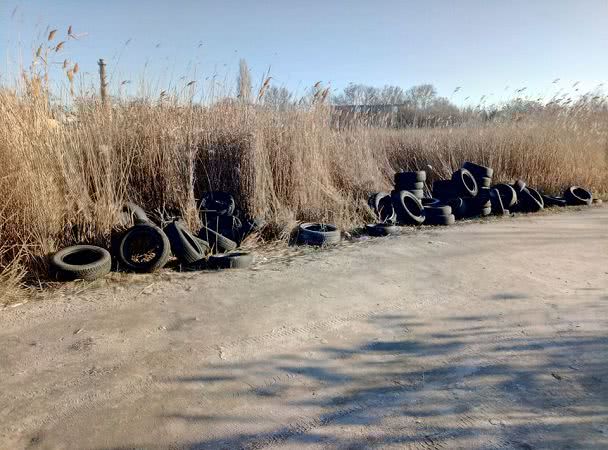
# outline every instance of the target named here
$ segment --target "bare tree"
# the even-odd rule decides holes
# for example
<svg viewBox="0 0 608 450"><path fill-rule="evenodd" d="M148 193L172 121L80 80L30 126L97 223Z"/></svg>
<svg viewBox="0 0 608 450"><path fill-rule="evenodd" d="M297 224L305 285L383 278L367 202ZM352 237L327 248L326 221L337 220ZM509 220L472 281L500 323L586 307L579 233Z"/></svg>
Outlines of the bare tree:
<svg viewBox="0 0 608 450"><path fill-rule="evenodd" d="M245 59L241 59L239 63L239 75L237 81L237 97L241 102L246 103L250 103L252 94L252 88L251 77L249 69L247 63Z"/></svg>
<svg viewBox="0 0 608 450"><path fill-rule="evenodd" d="M282 111L287 109L292 103L293 98L291 93L284 87L280 87L270 86L266 91L262 99L263 104L272 108L273 109Z"/></svg>
<svg viewBox="0 0 608 450"><path fill-rule="evenodd" d="M422 84L420 85L414 86L408 89L405 94L406 100L407 103L416 108L425 109L431 106L437 95L437 92L435 88L432 84Z"/></svg>

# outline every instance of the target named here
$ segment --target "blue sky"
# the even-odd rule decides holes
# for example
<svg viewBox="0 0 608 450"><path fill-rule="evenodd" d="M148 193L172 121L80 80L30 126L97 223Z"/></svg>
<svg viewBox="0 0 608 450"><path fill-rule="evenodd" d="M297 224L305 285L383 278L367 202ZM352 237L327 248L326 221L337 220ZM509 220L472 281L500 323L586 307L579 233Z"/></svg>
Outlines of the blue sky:
<svg viewBox="0 0 608 450"><path fill-rule="evenodd" d="M393 84L405 87L426 82L435 84L439 92L459 103L477 102L483 94L497 102L512 96L516 88L526 87L530 95L551 96L558 88L573 92L572 84L577 81L581 92L608 81L608 0L560 0L362 1L358 0L252 1L66 0L0 0L0 74L4 80L13 77L21 62L30 62L32 52L46 36L48 26L59 29L58 35L63 41L69 24L80 38L67 44L65 49L53 56L59 62L65 58L79 63L81 77L92 82L98 58L106 58L115 88L121 80L131 80L132 90L143 76L156 90L198 79L202 90L205 78L215 76L217 84L232 88L240 57L247 60L257 84L269 68L275 85L285 86L300 93L317 81L329 82L336 91L353 82L375 85ZM61 65L55 65L56 78L61 79ZM452 94L457 85L462 90Z"/></svg>

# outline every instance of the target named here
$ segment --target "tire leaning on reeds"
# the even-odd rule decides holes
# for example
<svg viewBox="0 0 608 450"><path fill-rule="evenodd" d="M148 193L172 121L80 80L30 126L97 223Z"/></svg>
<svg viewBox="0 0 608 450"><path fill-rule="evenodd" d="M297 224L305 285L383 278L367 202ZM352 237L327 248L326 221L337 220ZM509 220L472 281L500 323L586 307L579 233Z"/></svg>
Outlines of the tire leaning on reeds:
<svg viewBox="0 0 608 450"><path fill-rule="evenodd" d="M151 224L138 224L126 231L119 243L116 256L120 265L128 270L136 272L154 272L165 266L171 255L171 248L169 240L163 231L158 227Z"/></svg>

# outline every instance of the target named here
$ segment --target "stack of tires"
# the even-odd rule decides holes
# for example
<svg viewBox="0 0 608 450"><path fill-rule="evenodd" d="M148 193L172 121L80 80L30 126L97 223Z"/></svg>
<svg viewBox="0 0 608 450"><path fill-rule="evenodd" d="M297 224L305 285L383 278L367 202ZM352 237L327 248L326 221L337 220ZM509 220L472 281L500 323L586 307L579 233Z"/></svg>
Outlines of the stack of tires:
<svg viewBox="0 0 608 450"><path fill-rule="evenodd" d="M468 162L463 165L463 168L454 171L450 180L438 180L433 183L433 197L441 201L442 204L449 206L455 219L459 219L467 217L482 216L491 214L491 206L489 188L491 182L493 171L489 168ZM473 169L474 173L468 169Z"/></svg>
<svg viewBox="0 0 608 450"><path fill-rule="evenodd" d="M455 221L455 217L452 211L452 207L448 204L446 204L435 198L422 198L422 203L424 208L425 222L423 223L430 225L452 225Z"/></svg>
<svg viewBox="0 0 608 450"><path fill-rule="evenodd" d="M395 189L393 190L398 192L403 191L407 191L414 195L416 198L421 199L424 197L424 183L426 180L426 171L414 171L412 172L397 172L394 176L394 183Z"/></svg>

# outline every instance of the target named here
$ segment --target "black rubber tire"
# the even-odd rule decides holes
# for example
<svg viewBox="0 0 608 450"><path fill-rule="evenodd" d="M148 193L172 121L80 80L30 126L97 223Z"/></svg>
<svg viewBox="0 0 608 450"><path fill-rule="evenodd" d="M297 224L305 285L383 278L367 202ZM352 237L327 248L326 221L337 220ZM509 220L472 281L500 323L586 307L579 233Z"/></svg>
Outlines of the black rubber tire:
<svg viewBox="0 0 608 450"><path fill-rule="evenodd" d="M381 199L387 196L391 197L390 196L390 194L385 192L375 192L377 193L372 193L368 198L368 205L377 215L378 213Z"/></svg>
<svg viewBox="0 0 608 450"><path fill-rule="evenodd" d="M394 225L381 223L379 224L367 224L366 229L367 233L371 236L385 236L397 234L400 232L400 228Z"/></svg>
<svg viewBox="0 0 608 450"><path fill-rule="evenodd" d="M421 203L425 208L431 206L436 206L442 204L442 202L440 199L434 198L422 198L421 201Z"/></svg>
<svg viewBox="0 0 608 450"><path fill-rule="evenodd" d="M424 182L417 182L413 183L400 183L395 185L395 190L411 190L409 191L416 190L422 190L424 187Z"/></svg>
<svg viewBox="0 0 608 450"><path fill-rule="evenodd" d="M514 188L510 185L505 183L494 185L494 189L497 189L500 195L504 208L511 208L516 204L518 199L517 194Z"/></svg>
<svg viewBox="0 0 608 450"><path fill-rule="evenodd" d="M420 200L423 198L424 198L424 191L421 189L417 190L407 190Z"/></svg>
<svg viewBox="0 0 608 450"><path fill-rule="evenodd" d="M234 250L239 246L236 242L213 230L205 226L202 226L198 233L198 237L203 240L207 242L210 246L212 251L216 253L229 252Z"/></svg>
<svg viewBox="0 0 608 450"><path fill-rule="evenodd" d="M397 185L413 183L426 181L426 171L411 171L409 172L399 172L395 173L394 178L394 183L397 187Z"/></svg>
<svg viewBox="0 0 608 450"><path fill-rule="evenodd" d="M462 167L467 170L476 178L480 179L484 177L489 178L493 178L493 169L488 167L466 161Z"/></svg>
<svg viewBox="0 0 608 450"><path fill-rule="evenodd" d="M298 228L297 242L302 245L313 245L318 246L332 244L338 244L341 240L341 232L334 224L312 223L301 223Z"/></svg>
<svg viewBox="0 0 608 450"><path fill-rule="evenodd" d="M397 191L393 190L391 195L397 216L398 223L417 225L424 223L424 209L420 200L409 191Z"/></svg>
<svg viewBox="0 0 608 450"><path fill-rule="evenodd" d="M171 247L173 253L182 264L192 264L205 258L208 247L200 245L196 238L187 228L183 222L175 221L165 227L164 231L169 240Z"/></svg>
<svg viewBox="0 0 608 450"><path fill-rule="evenodd" d="M526 187L526 183L522 180L520 179L518 179L512 186L516 193L516 194L520 194Z"/></svg>
<svg viewBox="0 0 608 450"><path fill-rule="evenodd" d="M201 211L208 212L212 212L218 215L233 215L236 207L234 197L229 193L218 191L210 191L204 193L198 203L198 206Z"/></svg>
<svg viewBox="0 0 608 450"><path fill-rule="evenodd" d="M468 215L468 209L469 205L467 201L471 199L465 199L458 197L451 199L446 202L452 209L452 213L456 219L462 219Z"/></svg>
<svg viewBox="0 0 608 450"><path fill-rule="evenodd" d="M459 197L458 192L451 180L436 180L433 184L432 194L434 198L437 198L441 200L446 200L452 198Z"/></svg>
<svg viewBox="0 0 608 450"><path fill-rule="evenodd" d="M564 191L564 197L569 205L592 205L593 197L591 192L581 187L577 186L572 186Z"/></svg>
<svg viewBox="0 0 608 450"><path fill-rule="evenodd" d="M490 196L491 208L493 213L499 215L503 215L505 211L505 208L502 201L499 190L494 188L490 190Z"/></svg>
<svg viewBox="0 0 608 450"><path fill-rule="evenodd" d="M543 203L542 198L538 192L532 188L526 187L519 193L518 202L517 206L519 211L524 212L537 212L543 209Z"/></svg>
<svg viewBox="0 0 608 450"><path fill-rule="evenodd" d="M542 194L541 193L545 207L550 207L554 206L563 207L567 206L567 201L566 199L562 197L550 196Z"/></svg>
<svg viewBox="0 0 608 450"><path fill-rule="evenodd" d="M425 221L425 225L451 225L455 223L455 217L452 213L448 215L442 215L431 217L427 217Z"/></svg>
<svg viewBox="0 0 608 450"><path fill-rule="evenodd" d="M390 194L383 192L371 194L368 200L368 204L377 216L380 222L387 223L396 222L396 215L395 210L393 206L392 201Z"/></svg>
<svg viewBox="0 0 608 450"><path fill-rule="evenodd" d="M138 205L132 202L126 202L123 206L121 212L121 223L125 224L125 219L127 219L126 224L139 224L152 223L151 221L143 209Z"/></svg>
<svg viewBox="0 0 608 450"><path fill-rule="evenodd" d="M468 196L475 197L478 193L478 189L477 182L472 174L466 169L459 169L453 173L452 178L453 185L455 189L460 195L464 196Z"/></svg>
<svg viewBox="0 0 608 450"><path fill-rule="evenodd" d="M438 205L434 206L424 207L424 213L426 218L425 220L426 222L430 218L441 216L447 216L452 214L451 206L447 205Z"/></svg>
<svg viewBox="0 0 608 450"><path fill-rule="evenodd" d="M153 272L163 267L167 262L171 254L171 249L169 240L163 231L157 226L150 224L138 224L126 231L119 244L116 256L120 264L131 271L140 272ZM139 262L132 259L133 253L132 244L138 241L144 240L152 245L148 248L154 252L154 257L150 260Z"/></svg>
<svg viewBox="0 0 608 450"><path fill-rule="evenodd" d="M207 264L207 268L216 270L223 269L243 269L249 267L253 262L253 254L246 252L231 252L220 255L213 255L208 258Z"/></svg>
<svg viewBox="0 0 608 450"><path fill-rule="evenodd" d="M112 259L110 253L105 249L97 246L89 245L75 245L63 249L54 254L51 258L50 265L54 274L58 279L67 280L71 280L80 279L88 281L93 281L106 275L111 271Z"/></svg>
<svg viewBox="0 0 608 450"><path fill-rule="evenodd" d="M476 178L476 180L478 183L478 187L481 188L491 188L492 178L486 177L482 177L480 178Z"/></svg>

